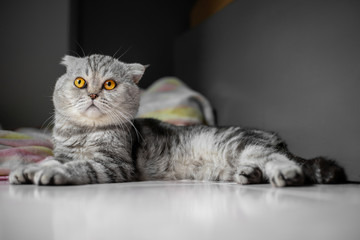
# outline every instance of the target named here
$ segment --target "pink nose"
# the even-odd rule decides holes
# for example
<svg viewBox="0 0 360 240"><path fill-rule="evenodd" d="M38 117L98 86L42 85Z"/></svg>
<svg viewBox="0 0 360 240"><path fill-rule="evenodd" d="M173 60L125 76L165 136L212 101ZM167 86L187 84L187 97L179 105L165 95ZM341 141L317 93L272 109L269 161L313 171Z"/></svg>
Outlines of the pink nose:
<svg viewBox="0 0 360 240"><path fill-rule="evenodd" d="M89 97L93 100L97 98L99 96L96 94L92 93L88 95L90 96Z"/></svg>

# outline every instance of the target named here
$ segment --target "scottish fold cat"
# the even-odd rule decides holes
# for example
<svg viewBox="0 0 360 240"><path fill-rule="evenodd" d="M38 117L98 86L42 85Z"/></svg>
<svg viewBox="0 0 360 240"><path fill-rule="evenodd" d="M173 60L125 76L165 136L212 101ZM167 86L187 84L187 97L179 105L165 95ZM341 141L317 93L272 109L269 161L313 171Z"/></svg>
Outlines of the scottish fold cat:
<svg viewBox="0 0 360 240"><path fill-rule="evenodd" d="M345 174L342 168L333 161L320 157L308 160L296 156L289 151L285 143L277 134L260 130L237 127L211 127L202 125L190 126L175 126L153 119L135 119L139 104L140 94L138 84L145 70L144 66L136 63L127 64L109 56L99 55L82 57L65 56L61 63L66 66L66 73L57 80L53 95L53 101L55 108L55 123L53 131L54 157L48 158L40 164L25 165L10 173L10 183L15 184L33 183L40 185L54 185L108 183L149 180L175 180L186 179L235 182L241 184L250 184L268 182L277 187L315 183L337 183L345 181Z"/></svg>

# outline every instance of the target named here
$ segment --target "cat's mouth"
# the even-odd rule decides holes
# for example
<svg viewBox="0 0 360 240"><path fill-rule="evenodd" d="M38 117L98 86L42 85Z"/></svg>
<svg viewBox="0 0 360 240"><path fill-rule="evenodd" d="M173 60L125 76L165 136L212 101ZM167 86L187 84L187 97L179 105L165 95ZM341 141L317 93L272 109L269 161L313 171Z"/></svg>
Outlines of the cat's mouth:
<svg viewBox="0 0 360 240"><path fill-rule="evenodd" d="M102 111L93 103L84 111L84 115L89 118L96 119L94 118L98 118L103 115Z"/></svg>
<svg viewBox="0 0 360 240"><path fill-rule="evenodd" d="M90 106L85 110L87 110L93 107L99 109L94 103L93 101Z"/></svg>

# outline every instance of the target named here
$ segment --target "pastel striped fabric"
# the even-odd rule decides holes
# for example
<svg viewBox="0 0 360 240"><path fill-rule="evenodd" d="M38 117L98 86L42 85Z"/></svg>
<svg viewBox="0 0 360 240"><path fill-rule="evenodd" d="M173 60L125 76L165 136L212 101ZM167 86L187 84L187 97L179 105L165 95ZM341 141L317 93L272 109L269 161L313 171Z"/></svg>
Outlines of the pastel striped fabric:
<svg viewBox="0 0 360 240"><path fill-rule="evenodd" d="M53 147L49 136L40 132L41 130L34 129L32 130L27 130L27 133L16 132L12 131L0 130L0 180L7 180L7 176L12 168L24 163L29 163L42 161L45 158L53 155L52 150Z"/></svg>

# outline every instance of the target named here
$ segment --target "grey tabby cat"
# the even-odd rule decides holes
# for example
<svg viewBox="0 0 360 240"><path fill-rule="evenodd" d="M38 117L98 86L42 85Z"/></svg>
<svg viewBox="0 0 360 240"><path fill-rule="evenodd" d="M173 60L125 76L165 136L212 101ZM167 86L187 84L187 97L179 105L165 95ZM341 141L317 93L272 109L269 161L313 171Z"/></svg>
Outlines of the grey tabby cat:
<svg viewBox="0 0 360 240"><path fill-rule="evenodd" d="M84 58L65 56L62 62L67 68L66 73L57 80L53 96L55 111L55 123L53 131L54 155L40 164L26 165L17 169L10 174L10 183L15 184L32 183L42 185L87 184L123 182L145 180L171 180L188 179L214 181L227 181L246 184L269 182L274 186L301 185L309 183L337 183L345 181L345 172L335 162L319 157L308 161L295 156L289 152L284 142L274 133L251 129L244 129L239 127L175 126L153 119L134 119L138 110L140 94L137 85L145 70L145 66L138 64L127 64L108 56L92 55Z"/></svg>

